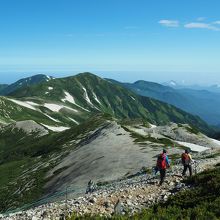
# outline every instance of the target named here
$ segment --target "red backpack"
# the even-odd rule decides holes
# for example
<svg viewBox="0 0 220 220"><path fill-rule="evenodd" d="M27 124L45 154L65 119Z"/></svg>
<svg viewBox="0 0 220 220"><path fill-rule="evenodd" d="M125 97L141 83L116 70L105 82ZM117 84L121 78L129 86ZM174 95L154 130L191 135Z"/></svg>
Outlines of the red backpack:
<svg viewBox="0 0 220 220"><path fill-rule="evenodd" d="M159 155L157 161L157 167L160 169L166 169L166 154L163 153Z"/></svg>
<svg viewBox="0 0 220 220"><path fill-rule="evenodd" d="M187 153L183 153L182 156L182 163L185 165L189 165L190 163L190 157Z"/></svg>

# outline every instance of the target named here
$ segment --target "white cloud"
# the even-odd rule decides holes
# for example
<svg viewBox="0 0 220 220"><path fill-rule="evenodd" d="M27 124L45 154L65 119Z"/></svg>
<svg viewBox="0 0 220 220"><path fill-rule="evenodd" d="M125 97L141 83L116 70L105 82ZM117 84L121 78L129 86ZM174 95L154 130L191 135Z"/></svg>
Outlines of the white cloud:
<svg viewBox="0 0 220 220"><path fill-rule="evenodd" d="M188 23L184 25L185 28L192 29L207 29L212 30L219 31L220 29L211 24L207 23L197 22L190 22L192 23Z"/></svg>
<svg viewBox="0 0 220 220"><path fill-rule="evenodd" d="M213 24L217 24L220 25L220 20L218 21L213 22Z"/></svg>
<svg viewBox="0 0 220 220"><path fill-rule="evenodd" d="M177 20L160 20L161 21L157 22L163 26L170 27L179 27L179 21Z"/></svg>
<svg viewBox="0 0 220 220"><path fill-rule="evenodd" d="M201 21L200 22L205 20L207 18L203 17L199 17L198 16L197 21Z"/></svg>

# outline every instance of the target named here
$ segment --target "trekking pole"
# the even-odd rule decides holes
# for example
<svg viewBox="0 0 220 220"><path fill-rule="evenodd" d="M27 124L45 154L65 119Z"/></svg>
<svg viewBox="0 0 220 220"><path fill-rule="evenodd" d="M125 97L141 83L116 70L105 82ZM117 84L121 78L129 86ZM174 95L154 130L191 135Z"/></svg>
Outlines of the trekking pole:
<svg viewBox="0 0 220 220"><path fill-rule="evenodd" d="M195 169L195 174L197 174L197 162L195 160L195 166L194 164L195 168L194 171Z"/></svg>
<svg viewBox="0 0 220 220"><path fill-rule="evenodd" d="M65 198L65 203L66 215L68 214L68 208L67 204L68 194L68 186L66 187Z"/></svg>

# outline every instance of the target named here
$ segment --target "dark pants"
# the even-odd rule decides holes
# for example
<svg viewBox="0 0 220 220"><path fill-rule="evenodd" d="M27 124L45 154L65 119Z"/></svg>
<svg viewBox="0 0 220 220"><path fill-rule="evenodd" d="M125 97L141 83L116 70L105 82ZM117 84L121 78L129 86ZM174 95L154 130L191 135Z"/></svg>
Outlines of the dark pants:
<svg viewBox="0 0 220 220"><path fill-rule="evenodd" d="M190 165L184 165L184 169L182 174L184 177L188 168L189 170L190 176L192 176L192 166Z"/></svg>
<svg viewBox="0 0 220 220"><path fill-rule="evenodd" d="M160 169L160 185L162 185L165 179L166 175L166 169Z"/></svg>

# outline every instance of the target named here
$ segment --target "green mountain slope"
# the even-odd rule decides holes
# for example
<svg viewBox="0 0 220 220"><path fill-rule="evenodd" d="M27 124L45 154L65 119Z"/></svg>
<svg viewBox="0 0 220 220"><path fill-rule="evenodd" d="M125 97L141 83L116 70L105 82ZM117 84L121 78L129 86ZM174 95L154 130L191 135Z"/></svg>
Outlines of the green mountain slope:
<svg viewBox="0 0 220 220"><path fill-rule="evenodd" d="M1 95L1 91L5 89L8 85L6 84L0 84L0 93Z"/></svg>
<svg viewBox="0 0 220 220"><path fill-rule="evenodd" d="M50 111L46 111L48 115L53 114L53 117L57 119L65 116L67 120L69 118L80 123L93 114L98 112L107 113L117 118L128 118L132 119L137 118L141 118L153 124L165 124L170 122L170 121L178 123L186 123L198 127L201 131L206 132L211 131L210 127L203 121L199 117L193 116L171 105L146 97L142 97L127 89L108 81L89 73L84 73L71 77L51 80L40 84L19 89L9 95L26 102L28 100L34 103L34 106L42 111L45 111L45 102L47 108L49 106ZM59 108L59 106L65 106L58 111L52 108ZM61 121L68 124L67 121ZM55 104L55 106L50 107Z"/></svg>
<svg viewBox="0 0 220 220"><path fill-rule="evenodd" d="M10 99L5 97L0 97L0 122L4 123L8 123L16 121L31 120L37 121L37 122L41 123L45 123L50 125L54 125L59 124L59 123L53 120L45 113L44 113L38 109L32 108L32 106L31 106L24 101L19 101L14 99ZM25 107L28 106L30 107Z"/></svg>
<svg viewBox="0 0 220 220"><path fill-rule="evenodd" d="M177 89L162 85L157 83L149 82L141 80L134 83L122 83L114 80L108 79L109 81L122 86L131 90L137 94L148 97L154 98L161 101L171 104L192 114L200 116L204 120L208 123L213 125L218 126L219 122L220 114L219 105L220 107L220 94L208 91L202 90L196 90L187 88Z"/></svg>
<svg viewBox="0 0 220 220"><path fill-rule="evenodd" d="M49 132L39 136L39 131L33 130L27 133L26 125L11 124L1 127L0 125L0 175L5 178L0 178L0 196L1 200L0 207L0 212L5 211L10 208L15 208L21 205L26 204L40 198L42 196L46 193L43 186L49 180L45 178L45 173L59 163L61 159L78 146L80 146L81 141L87 140L88 133L96 129L101 126L108 124L106 116L101 115L97 115L91 118L86 122L76 127L72 127L71 129L58 133ZM37 125L33 120L31 124ZM40 131L44 131L41 126Z"/></svg>
<svg viewBox="0 0 220 220"><path fill-rule="evenodd" d="M21 79L14 83L10 85L0 85L0 95L9 95L7 94L11 93L20 88L24 88L24 87L37 84L48 81L52 79L52 77L41 74L40 74L30 77L26 77L28 78Z"/></svg>

